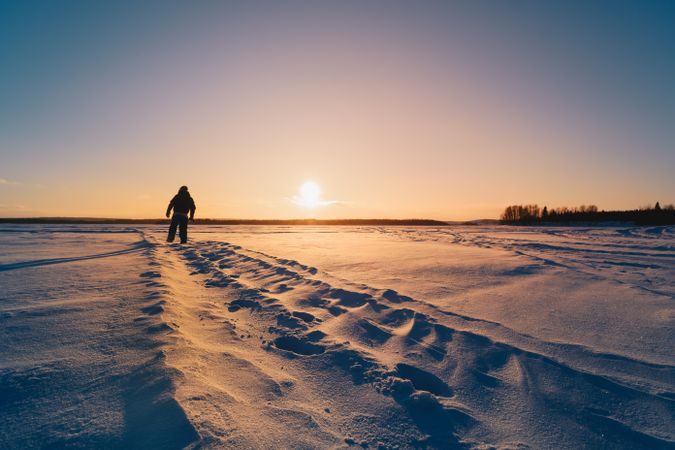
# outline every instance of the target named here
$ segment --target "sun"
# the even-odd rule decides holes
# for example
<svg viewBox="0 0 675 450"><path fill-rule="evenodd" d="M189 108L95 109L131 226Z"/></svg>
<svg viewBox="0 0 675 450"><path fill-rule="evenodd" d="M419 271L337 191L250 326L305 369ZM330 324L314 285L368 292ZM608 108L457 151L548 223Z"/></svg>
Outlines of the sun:
<svg viewBox="0 0 675 450"><path fill-rule="evenodd" d="M317 183L313 181L306 181L300 186L298 194L295 198L295 202L300 206L310 209L314 209L322 204L321 197L321 189Z"/></svg>

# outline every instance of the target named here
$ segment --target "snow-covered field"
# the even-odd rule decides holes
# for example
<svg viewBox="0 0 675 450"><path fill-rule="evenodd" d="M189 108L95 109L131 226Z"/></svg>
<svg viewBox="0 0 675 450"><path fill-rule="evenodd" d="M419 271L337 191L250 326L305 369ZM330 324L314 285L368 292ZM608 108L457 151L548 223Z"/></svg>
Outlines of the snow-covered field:
<svg viewBox="0 0 675 450"><path fill-rule="evenodd" d="M0 448L52 447L135 448L338 448L356 446L371 448L675 448L675 227L634 228L390 227L192 227L189 245L164 244L164 226L56 226L1 225L0 230Z"/></svg>

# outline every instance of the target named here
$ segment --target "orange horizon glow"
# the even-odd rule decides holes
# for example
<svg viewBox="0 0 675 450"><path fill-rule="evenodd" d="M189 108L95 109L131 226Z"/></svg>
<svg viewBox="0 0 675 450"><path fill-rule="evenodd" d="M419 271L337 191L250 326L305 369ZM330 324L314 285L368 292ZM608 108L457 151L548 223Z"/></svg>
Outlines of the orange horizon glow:
<svg viewBox="0 0 675 450"><path fill-rule="evenodd" d="M315 5L277 7L227 6L180 9L150 9L127 15L99 4L93 12L63 11L37 19L40 11L24 11L25 28L7 23L8 68L0 131L0 217L72 216L141 218L160 217L179 186L188 185L197 205L197 217L266 219L423 218L453 220L497 218L506 205L535 203L551 207L593 204L604 210L631 209L647 204L675 202L675 164L669 92L673 92L669 66L648 64L665 53L667 44L653 24L636 38L619 30L603 30L557 11L534 19L498 7L403 4L383 6ZM301 186L310 180L318 186L303 193ZM576 24L573 37L564 23ZM536 30L548 26L545 37Z"/></svg>

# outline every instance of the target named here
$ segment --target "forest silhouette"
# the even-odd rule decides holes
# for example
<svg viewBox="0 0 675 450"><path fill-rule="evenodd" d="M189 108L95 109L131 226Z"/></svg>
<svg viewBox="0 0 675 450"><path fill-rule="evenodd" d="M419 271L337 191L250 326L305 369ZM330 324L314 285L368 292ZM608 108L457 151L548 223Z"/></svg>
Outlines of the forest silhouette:
<svg viewBox="0 0 675 450"><path fill-rule="evenodd" d="M675 224L675 206L671 204L661 207L657 201L653 207L647 206L633 210L617 211L601 211L594 205L583 205L571 208L563 207L548 209L546 205L541 209L537 204L521 205L511 205L505 208L500 217L500 223L516 225L557 224L582 223L615 222L629 222L638 225L668 225Z"/></svg>

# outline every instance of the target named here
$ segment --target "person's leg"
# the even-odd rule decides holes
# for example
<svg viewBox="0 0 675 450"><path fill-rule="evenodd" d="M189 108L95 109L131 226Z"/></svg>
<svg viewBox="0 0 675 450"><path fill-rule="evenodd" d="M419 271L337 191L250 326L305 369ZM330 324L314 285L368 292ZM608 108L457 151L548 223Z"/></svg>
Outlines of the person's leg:
<svg viewBox="0 0 675 450"><path fill-rule="evenodd" d="M186 243L187 241L188 216L181 216L180 227L180 235L181 243Z"/></svg>
<svg viewBox="0 0 675 450"><path fill-rule="evenodd" d="M177 216L174 215L171 220L168 234L167 238L167 242L171 242L175 239L176 229L178 225L178 223Z"/></svg>

